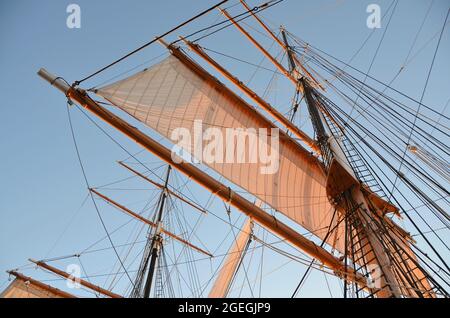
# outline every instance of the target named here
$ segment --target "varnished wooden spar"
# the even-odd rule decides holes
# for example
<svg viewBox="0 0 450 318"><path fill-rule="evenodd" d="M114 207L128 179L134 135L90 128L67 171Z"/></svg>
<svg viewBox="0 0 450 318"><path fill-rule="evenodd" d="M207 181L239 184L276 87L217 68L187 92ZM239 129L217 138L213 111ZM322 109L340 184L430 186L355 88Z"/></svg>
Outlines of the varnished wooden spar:
<svg viewBox="0 0 450 318"><path fill-rule="evenodd" d="M267 58L274 64L279 71L283 74L298 88L303 89L299 86L298 79L296 78L285 68L260 44L244 29L243 29L241 25L233 19L226 10L218 8L220 11L243 35L247 37L249 41L253 43L255 47L257 47L262 53Z"/></svg>
<svg viewBox="0 0 450 318"><path fill-rule="evenodd" d="M270 30L267 26L258 16L247 4L244 0L240 0L241 3L244 7L255 19L263 28L272 38L274 41L278 43L278 45L284 48L284 43Z"/></svg>
<svg viewBox="0 0 450 318"><path fill-rule="evenodd" d="M15 271L7 271L7 273L14 276L18 279L24 282L28 282L32 285L36 286L53 294L63 298L77 298L77 297L71 294L51 286L43 283L39 281Z"/></svg>
<svg viewBox="0 0 450 318"><path fill-rule="evenodd" d="M122 296L105 289L91 283L80 278L73 277L73 276L68 273L61 270L45 263L45 262L40 261L36 261L32 259L29 259L29 261L44 269L64 278L77 282L81 285L99 293L109 297L112 298L123 298Z"/></svg>
<svg viewBox="0 0 450 318"><path fill-rule="evenodd" d="M90 189L90 191L119 209L125 213L152 227L156 228L158 225L151 221L134 212L104 195L94 189ZM168 231L161 227L161 232L172 238L189 247L210 257L212 257L212 254L198 247L183 239L177 235L172 233Z"/></svg>
<svg viewBox="0 0 450 318"><path fill-rule="evenodd" d="M160 38L159 42L171 51L172 55L175 57L189 69L203 80L211 84L214 88L228 97L234 102L240 105L250 112L254 117L263 122L266 127L271 127L276 128L272 121L256 109L252 107L243 99L233 92L216 78L208 72L201 66L190 58L180 50L180 48L169 44ZM282 130L279 130L279 134L280 140L283 140L294 145L296 150L300 154L307 160L322 167L322 165L318 160L316 156L313 155L309 149L308 150L304 147L296 140Z"/></svg>
<svg viewBox="0 0 450 318"><path fill-rule="evenodd" d="M163 189L164 187L165 186L153 180L132 168L124 163L120 161L118 163L125 168L138 176L148 182L161 189ZM171 190L168 188L166 188L166 191L176 198L192 207L198 211L202 213L207 214L207 211L190 201L179 195L175 192Z"/></svg>
<svg viewBox="0 0 450 318"><path fill-rule="evenodd" d="M193 43L182 38L183 40L190 49L203 59L231 82L263 109L267 112L275 119L288 129L313 150L317 153L320 153L320 149L314 140L296 126L290 121L282 114L263 99L252 90L241 82L238 78L234 77L231 73L214 60L207 54L197 45Z"/></svg>
<svg viewBox="0 0 450 318"><path fill-rule="evenodd" d="M193 165L184 161L177 163L172 160L172 155L171 151L138 129L108 110L98 104L87 95L86 91L78 88L71 87L62 80L42 69L37 73L54 86L61 90L67 97L123 133L138 144L190 178L223 200L229 203L261 225L266 227L273 232L319 261L336 272L335 273L342 277L346 270L347 278L356 282L364 288L367 288L367 279L361 274L354 274L354 269L350 267L346 267L341 261L329 252L303 236L295 230L277 219L214 178Z"/></svg>
<svg viewBox="0 0 450 318"><path fill-rule="evenodd" d="M241 3L247 11L251 12L250 13L255 19L269 35L281 48L287 51L288 49L285 43L276 36L270 29L247 4L244 0L240 0ZM296 64L301 69L303 73L307 75L309 79L319 87L323 90L324 88L315 78L304 66L300 61L295 53L292 57Z"/></svg>
<svg viewBox="0 0 450 318"><path fill-rule="evenodd" d="M277 44L284 50L288 51L288 49L284 42L277 37L258 16L247 4L244 0L240 0L241 3L244 7L251 15L262 27ZM257 48L261 50L262 45L259 45L255 39L250 37L248 32L243 33L245 32L242 31L246 31L236 23L236 27L238 27L241 32L249 38L249 39ZM302 75L298 73L296 69L289 73L297 78L297 84L298 82L298 77L299 79ZM301 86L297 88L301 91L303 89Z"/></svg>

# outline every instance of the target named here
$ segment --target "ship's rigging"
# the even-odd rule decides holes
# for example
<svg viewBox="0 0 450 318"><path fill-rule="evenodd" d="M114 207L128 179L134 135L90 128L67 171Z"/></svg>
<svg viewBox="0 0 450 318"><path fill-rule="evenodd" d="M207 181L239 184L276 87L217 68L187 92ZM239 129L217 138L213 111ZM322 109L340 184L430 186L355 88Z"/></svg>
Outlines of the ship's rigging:
<svg viewBox="0 0 450 318"><path fill-rule="evenodd" d="M421 108L436 114L433 108L423 103L424 92L418 101L365 73L300 39L282 27L277 35L261 18L260 13L284 1L272 0L252 8L245 1L239 0L244 11L233 16L221 6L228 1L222 1L98 71L70 85L62 79L42 70L38 74L63 92L82 114L92 113L168 164L166 177L160 182L120 161L128 171L156 187L160 192L151 220L103 194L86 181L92 199L98 197L146 226L148 236L133 280L101 220L124 275L130 280L129 294L121 296L140 297L154 297L175 297L177 293L171 280L177 275L169 267L165 240L177 242L188 257L188 277L197 276L193 260L193 252L211 258L216 256L205 247L191 242L192 235L178 234L166 228L176 200L204 215L213 213L192 198L170 186L170 169L179 171L225 202L229 214L231 206L248 216L239 234L235 234L235 225L229 220L234 239L215 281L204 284L192 277L192 296L203 295L202 291L212 283L210 297L227 297L239 272L244 275L243 286L253 287L244 264L252 243L257 243L307 266L306 272L298 278L299 283L293 294L297 294L311 270L323 271L342 280L344 297L448 297L450 270L443 256L426 233L430 233L449 251L445 238L439 235L411 201L412 195L449 231L448 198L449 165L448 126L421 112ZM122 110L168 139L173 128L181 126L191 129L194 121L200 119L211 127L251 127L282 128L280 143L280 172L271 177L257 174L258 166L211 164L204 170L189 162L174 163L169 148L128 123L109 107ZM292 83L295 96L288 116L260 96L207 53L215 51L199 44L204 39L233 26L276 68L276 72ZM162 43L170 53L167 58L142 71L109 84L94 87L86 91L79 85L156 42ZM217 8L224 15L224 20L189 34L169 44L163 40L166 36ZM247 18L253 19L283 52L287 59L287 67L258 42L243 25ZM187 54L188 50L220 74L259 108L254 107L223 84ZM292 253L276 247L255 233L256 226L296 248ZM407 219L433 255L429 255L416 245L413 236L396 223L401 216ZM293 121L300 107L309 115L314 136L310 136ZM81 284L103 296L121 297L111 291L82 280ZM32 261L42 268L66 278L68 274L52 267L42 261ZM16 285L23 289L24 276L14 271ZM307 237L299 232L297 226L307 229L316 240ZM48 289L49 294L65 297L64 292ZM40 295L45 286L36 284L35 295ZM439 38L433 62L448 18L448 13ZM340 104L351 105L351 112L346 111ZM439 120L450 120L445 114L440 114ZM414 156L418 157L426 166L418 165ZM95 94L105 100L98 101L89 94ZM144 164L127 151L129 155L145 168ZM440 138L434 136L429 129L439 134ZM14 285L7 293L14 293ZM217 179L221 175L227 182Z"/></svg>

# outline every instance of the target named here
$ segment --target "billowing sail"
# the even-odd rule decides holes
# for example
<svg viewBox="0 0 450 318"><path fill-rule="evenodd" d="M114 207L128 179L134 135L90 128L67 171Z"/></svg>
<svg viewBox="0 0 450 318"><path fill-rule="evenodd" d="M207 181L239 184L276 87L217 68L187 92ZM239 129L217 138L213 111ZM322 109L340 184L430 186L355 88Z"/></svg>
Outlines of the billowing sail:
<svg viewBox="0 0 450 318"><path fill-rule="evenodd" d="M236 237L232 246L228 252L224 264L221 269L209 294L209 298L226 298L231 286L232 280L242 259L243 254L246 246L250 238L252 229L252 219L247 219L244 224L240 233Z"/></svg>
<svg viewBox="0 0 450 318"><path fill-rule="evenodd" d="M279 132L279 144L275 145L275 125L198 65L189 59L181 60L172 55L161 62L132 76L98 89L96 93L164 136L170 139L198 159L204 159L205 152L214 158L201 161L230 181L252 194L319 237L324 238L330 225L333 214L333 208L326 195L326 175L317 159L283 132ZM342 227L337 227L335 235L330 235L327 242L338 250L343 251ZM191 133L191 140L179 142L180 132L184 130ZM218 144L223 146L223 150L209 147L213 140ZM275 151L277 155L277 163L267 160ZM236 137L239 133L248 134L242 139Z"/></svg>

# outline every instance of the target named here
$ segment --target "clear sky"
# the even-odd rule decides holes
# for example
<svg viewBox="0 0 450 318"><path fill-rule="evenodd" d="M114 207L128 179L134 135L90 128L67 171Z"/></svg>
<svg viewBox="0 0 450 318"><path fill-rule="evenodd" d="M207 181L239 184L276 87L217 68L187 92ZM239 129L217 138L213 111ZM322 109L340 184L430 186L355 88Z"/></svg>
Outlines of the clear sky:
<svg viewBox="0 0 450 318"><path fill-rule="evenodd" d="M5 271L27 263L29 257L39 259L78 252L104 236L104 232L90 200L80 207L86 197L87 192L72 142L64 97L35 74L41 66L72 82L100 68L211 5L214 1L201 0L129 1L122 0L30 1L0 1L0 89L1 95L0 154L0 287L4 287L8 276ZM382 15L392 2L388 0L306 1L286 0L262 15L274 26L282 24L291 32L344 60L349 60L371 31L366 25L366 6L372 3L380 4ZM395 75L408 52L431 1L400 0L385 38L371 72L378 79L387 82ZM102 185L130 175L115 162L129 157L100 132L76 110L72 110L75 128L87 174L92 185ZM437 38L423 47L441 28L449 5L448 0L434 0L429 16L413 50L422 49L393 86L419 100L435 47ZM449 99L450 73L450 33L446 28L424 102L441 112ZM231 28L201 42L212 49L258 63L262 56L234 30ZM156 44L85 84L89 88L161 54L164 50ZM288 263L280 282L272 281L274 287L266 290L266 295L289 296L305 267ZM387 21L382 19L382 28L378 30L353 62L356 67L367 70ZM86 260L87 272L100 274L110 271L115 259L114 254L109 253ZM66 8L72 2L81 7L81 29L68 29ZM121 198L123 202L142 208L142 204L154 191L125 194L116 192L116 198ZM187 34L220 19L218 13L214 12L208 16L168 38L172 41L178 35ZM113 229L126 221L126 217L115 214L99 203L109 229ZM246 81L254 69L223 58L231 69ZM208 247L213 251L220 241L212 227L201 230L203 242L213 241ZM309 286L309 295L327 296L322 276L316 279L317 286ZM277 87L278 100L285 104L290 99L291 88ZM134 153L140 149L107 127L110 133ZM126 242L131 232L126 228L112 238L116 244ZM269 76L263 73L266 81L255 79L252 87L263 93ZM154 157L140 154L141 158L154 168L160 165ZM192 191L203 202L207 201L208 195L193 185ZM222 204L216 202L211 207L225 218ZM273 268L287 261L281 258L272 262ZM150 188L145 184L136 182L132 186ZM109 247L108 241L103 241L100 247ZM339 289L332 285L335 295L339 295ZM233 6L232 11L237 13L240 8ZM229 6L235 4L237 0L230 0ZM248 1L252 5L263 1ZM195 213L190 212L189 216L197 218ZM262 43L271 43L262 37ZM163 169L156 170L162 176Z"/></svg>

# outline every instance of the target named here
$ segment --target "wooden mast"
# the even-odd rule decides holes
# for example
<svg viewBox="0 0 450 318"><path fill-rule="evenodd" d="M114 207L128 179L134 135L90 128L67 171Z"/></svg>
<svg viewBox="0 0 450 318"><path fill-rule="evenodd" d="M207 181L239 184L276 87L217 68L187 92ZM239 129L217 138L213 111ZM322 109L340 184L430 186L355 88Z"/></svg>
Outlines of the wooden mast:
<svg viewBox="0 0 450 318"><path fill-rule="evenodd" d="M373 231L370 225L371 221L367 219L368 218L360 214L359 218L363 223L367 223L365 226L368 238L372 246L374 255L376 255L377 261L383 272L385 277L381 280L385 279L388 286L381 289L380 294L387 296L391 295L397 297L401 296L398 286L395 285L395 276L390 267L390 262L382 246L377 240ZM247 37L269 60L292 81L293 79L293 75L297 76L296 86L300 85L298 80L303 77L292 67L291 72L289 77L283 70L279 68L280 64L272 57L268 53L260 44L231 17L225 10L219 9L236 27L239 31ZM281 42L256 14L248 7L244 0L239 0L243 5L276 42L284 49L288 52L291 62L295 62L311 79L309 80L323 89L323 88L318 82L303 66L297 58L295 54L290 55L291 51L287 43ZM353 190L350 196L361 206L367 211L369 211L368 204L360 189L358 188ZM308 104L311 112L311 108L317 109L312 106L311 98L307 98ZM301 90L307 95L309 94L304 85L302 85ZM334 160L345 160L345 158L334 157ZM323 119L321 118L315 124L322 124ZM331 150L334 155L335 150L331 144ZM283 35L286 41L285 33L283 31ZM300 82L304 83L304 80Z"/></svg>
<svg viewBox="0 0 450 318"><path fill-rule="evenodd" d="M169 164L168 167L165 181L159 204L159 209L157 213L156 219L156 223L157 227L152 239L151 245L152 249L150 257L150 263L144 288L143 294L144 298L149 298L152 287L152 283L157 266L157 261L160 256L162 252L163 240L161 235L162 231L162 219L166 201L167 199L167 195L166 188L167 190L170 175L171 167Z"/></svg>
<svg viewBox="0 0 450 318"><path fill-rule="evenodd" d="M85 90L79 88L71 87L61 79L51 74L42 68L38 73L41 77L60 90L70 99L76 102L81 106L127 136L138 144L190 178L223 200L227 202L251 218L258 223L266 227L292 244L307 253L312 257L334 270L337 275L342 276L346 270L348 278L360 284L364 288L368 288L367 279L362 275L358 274L354 275L353 269L347 267L337 258L329 252L315 244L287 225L281 222L234 191L225 185L204 172L190 163L184 162L177 163L172 161L172 155L171 151L141 131L91 99Z"/></svg>
<svg viewBox="0 0 450 318"><path fill-rule="evenodd" d="M315 101L312 96L312 89L304 78L301 82L303 86L308 107L313 125L323 152L329 155L325 159L328 171L327 186L327 194L334 203L335 207L344 213L346 222L350 215L355 214L362 232L366 235L368 243L364 245L365 253L373 255L374 261L381 269L383 276L379 277L380 289L378 292L382 297L401 297L400 289L396 284L395 275L388 255L381 241L378 239L377 234L381 229L376 226L370 218L371 210L367 201L361 190L362 186L351 169L347 168L350 164L347 158L342 152L339 142L334 136L329 137L324 128L325 121ZM347 252L347 243L344 250ZM347 233L345 237L347 240Z"/></svg>
<svg viewBox="0 0 450 318"><path fill-rule="evenodd" d="M296 68L296 66L298 66L310 81L310 85L319 87L321 90L325 90L323 86L316 79L306 68L300 61L295 53L295 52L288 43L288 42L285 29L281 26L281 34L283 38L284 45L283 47L286 51L289 57L289 60L292 67L292 72L295 72L299 78L303 77L303 75L298 72Z"/></svg>
<svg viewBox="0 0 450 318"><path fill-rule="evenodd" d="M49 271L62 277L73 281L78 282L85 287L111 298L123 298L122 296L114 293L110 291L93 284L80 278L76 278L72 276L68 273L56 268L41 261L36 261L32 259L29 259L29 261L44 269Z"/></svg>
<svg viewBox="0 0 450 318"><path fill-rule="evenodd" d="M190 49L207 62L243 92L263 109L270 114L270 115L293 133L306 144L317 153L320 153L320 149L314 140L309 137L306 133L301 130L276 109L259 96L252 90L241 82L238 78L234 77L231 73L214 60L197 45L182 38L184 42ZM173 53L174 52L174 48L170 46L169 47ZM174 54L179 57L179 52Z"/></svg>

